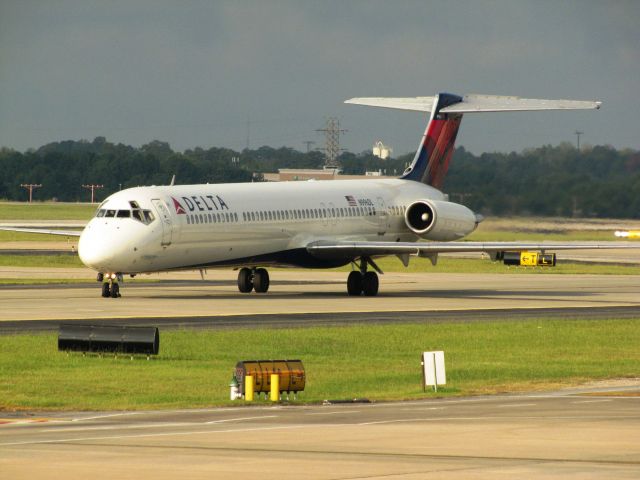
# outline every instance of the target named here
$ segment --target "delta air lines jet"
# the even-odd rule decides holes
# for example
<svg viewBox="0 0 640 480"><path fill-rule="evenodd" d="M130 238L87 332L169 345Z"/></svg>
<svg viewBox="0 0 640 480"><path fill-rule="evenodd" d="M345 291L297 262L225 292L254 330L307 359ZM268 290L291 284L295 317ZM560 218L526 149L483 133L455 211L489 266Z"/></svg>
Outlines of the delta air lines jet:
<svg viewBox="0 0 640 480"><path fill-rule="evenodd" d="M411 255L428 257L435 266L439 252L486 252L494 259L527 251L538 251L542 262L556 260L545 251L590 248L609 248L604 245L495 242L489 243L458 241L476 229L482 217L463 205L452 202L440 191L454 150L454 142L464 113L542 110L598 109L601 102L525 99L516 97L469 95L464 97L442 93L432 97L398 98L354 98L345 103L430 112L430 119L411 165L399 179L154 186L130 188L111 195L101 205L79 236L78 254L83 263L98 272L103 297L120 297L118 282L123 276L162 271L231 267L239 268L237 280L239 292L267 292L269 284L268 266L289 266L307 268L328 268L351 264L355 267L347 278L347 294L373 296L378 293L380 268L375 264L376 257L395 255L407 266ZM21 229L29 232L71 235L68 231Z"/></svg>

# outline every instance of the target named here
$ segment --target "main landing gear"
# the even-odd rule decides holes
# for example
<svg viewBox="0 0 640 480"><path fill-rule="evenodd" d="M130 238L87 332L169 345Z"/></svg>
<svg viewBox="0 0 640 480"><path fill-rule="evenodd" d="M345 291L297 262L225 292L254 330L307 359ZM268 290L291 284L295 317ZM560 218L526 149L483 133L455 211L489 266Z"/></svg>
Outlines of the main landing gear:
<svg viewBox="0 0 640 480"><path fill-rule="evenodd" d="M355 270L350 273L347 280L347 291L350 296L358 296L362 294L366 296L376 296L378 292L379 284L378 274L374 271L367 271L367 266L371 265L377 272L382 273L378 266L368 257L363 257L360 262L359 270Z"/></svg>
<svg viewBox="0 0 640 480"><path fill-rule="evenodd" d="M99 273L97 276L97 281L102 283L102 297L107 298L117 298L121 297L119 290L119 282L122 281L122 274L107 274Z"/></svg>
<svg viewBox="0 0 640 480"><path fill-rule="evenodd" d="M250 293L253 289L257 293L267 293L269 286L269 275L267 270L263 268L254 268L252 269L244 267L246 268L241 268L238 274L238 288L241 293Z"/></svg>

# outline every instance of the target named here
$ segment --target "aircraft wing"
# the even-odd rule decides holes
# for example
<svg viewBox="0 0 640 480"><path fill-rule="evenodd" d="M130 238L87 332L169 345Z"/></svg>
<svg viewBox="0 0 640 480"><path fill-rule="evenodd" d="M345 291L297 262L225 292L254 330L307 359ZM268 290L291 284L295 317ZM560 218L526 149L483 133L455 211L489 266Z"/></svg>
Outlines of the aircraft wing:
<svg viewBox="0 0 640 480"><path fill-rule="evenodd" d="M56 235L71 237L80 237L82 231L70 230L55 230L32 228L4 227L0 227L0 230L7 231L11 231L27 233L45 234Z"/></svg>
<svg viewBox="0 0 640 480"><path fill-rule="evenodd" d="M513 242L380 242L337 242L317 241L309 244L306 248L309 253L320 258L354 258L362 256L376 256L410 254L421 256L429 256L440 253L449 253L482 252L490 254L505 251L526 251L530 250L539 251L577 250L592 249L613 249L640 248L639 244L616 242L600 243L592 242L570 243L559 243L547 242L535 243Z"/></svg>

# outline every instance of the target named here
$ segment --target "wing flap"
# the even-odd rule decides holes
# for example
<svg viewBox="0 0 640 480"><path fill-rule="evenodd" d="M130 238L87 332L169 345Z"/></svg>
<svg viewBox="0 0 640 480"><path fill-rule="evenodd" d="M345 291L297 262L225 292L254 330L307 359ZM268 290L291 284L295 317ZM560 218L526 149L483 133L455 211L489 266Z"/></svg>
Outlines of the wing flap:
<svg viewBox="0 0 640 480"><path fill-rule="evenodd" d="M314 242L305 247L309 253L320 258L354 258L362 256L377 256L407 254L424 255L443 253L458 253L481 252L490 253L502 251L526 251L530 250L543 251L577 250L598 249L615 249L640 248L639 244L618 242L598 243L594 242L572 243L554 243L550 242L532 243L510 242L379 242Z"/></svg>

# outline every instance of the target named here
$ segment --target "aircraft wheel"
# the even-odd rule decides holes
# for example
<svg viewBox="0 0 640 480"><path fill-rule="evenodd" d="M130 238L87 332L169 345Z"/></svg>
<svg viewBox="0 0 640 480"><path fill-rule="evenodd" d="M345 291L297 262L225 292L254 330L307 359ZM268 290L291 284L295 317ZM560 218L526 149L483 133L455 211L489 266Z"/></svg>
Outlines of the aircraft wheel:
<svg viewBox="0 0 640 480"><path fill-rule="evenodd" d="M111 298L118 298L121 296L119 292L119 287L118 283L113 283L111 286Z"/></svg>
<svg viewBox="0 0 640 480"><path fill-rule="evenodd" d="M108 282L104 282L102 285L102 297L107 298L111 296L109 283Z"/></svg>
<svg viewBox="0 0 640 480"><path fill-rule="evenodd" d="M267 270L262 268L260 268L255 270L253 277L253 284L254 290L258 293L267 293L269 286L269 276Z"/></svg>
<svg viewBox="0 0 640 480"><path fill-rule="evenodd" d="M248 293L252 291L254 287L252 280L252 271L248 268L241 268L238 274L238 288L240 292L244 293Z"/></svg>
<svg viewBox="0 0 640 480"><path fill-rule="evenodd" d="M358 296L362 294L363 290L363 275L358 271L352 271L348 276L347 283L347 287L348 295L353 296Z"/></svg>
<svg viewBox="0 0 640 480"><path fill-rule="evenodd" d="M376 296L378 292L379 284L379 280L377 275L374 271L369 271L364 274L363 281L363 291L365 296Z"/></svg>

